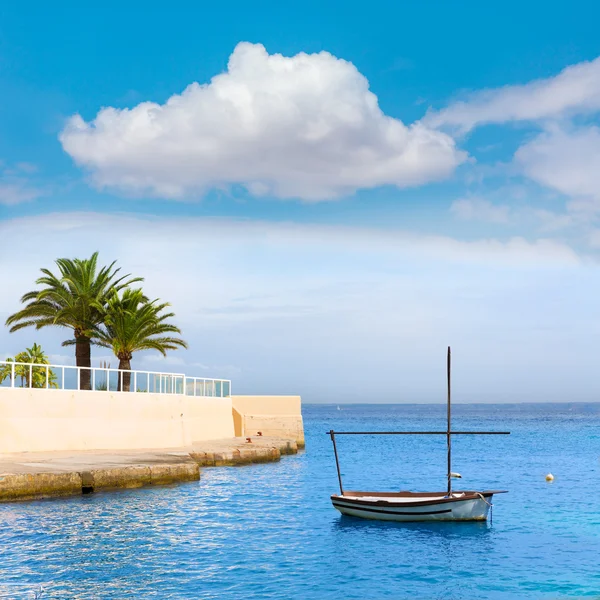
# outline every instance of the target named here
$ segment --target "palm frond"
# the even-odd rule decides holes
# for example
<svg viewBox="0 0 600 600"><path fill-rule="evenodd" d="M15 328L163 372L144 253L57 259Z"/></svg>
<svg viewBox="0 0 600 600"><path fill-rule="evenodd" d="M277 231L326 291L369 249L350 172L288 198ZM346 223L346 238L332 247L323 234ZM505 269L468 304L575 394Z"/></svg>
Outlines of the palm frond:
<svg viewBox="0 0 600 600"><path fill-rule="evenodd" d="M166 356L167 351L174 350L178 348L187 348L186 342L180 338L165 334L181 334L181 329L166 320L175 316L173 312L162 312L171 304L162 302L157 299L151 301L145 296L140 288L124 288L121 293L115 292L110 296L104 308L104 324L94 331L94 342L105 347L111 347L118 358L130 360L133 353L143 350L155 350Z"/></svg>
<svg viewBox="0 0 600 600"><path fill-rule="evenodd" d="M94 252L89 258L81 259L59 258L55 260L56 273L47 268L41 268L41 276L35 281L38 288L23 295L20 301L26 306L7 318L6 323L11 332L28 327L34 327L38 329L49 326L59 326L72 329L77 337L94 337L96 330L103 320L106 313L105 308L110 298L117 292L125 289L133 283L140 282L142 278L122 274L115 261L98 269L98 252ZM75 341L67 340L64 345L72 345Z"/></svg>

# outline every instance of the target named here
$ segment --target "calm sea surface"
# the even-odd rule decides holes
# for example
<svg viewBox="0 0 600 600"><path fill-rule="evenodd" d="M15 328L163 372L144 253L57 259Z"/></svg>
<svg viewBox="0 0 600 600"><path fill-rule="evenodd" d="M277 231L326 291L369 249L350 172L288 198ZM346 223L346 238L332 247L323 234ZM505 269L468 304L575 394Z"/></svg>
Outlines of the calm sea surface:
<svg viewBox="0 0 600 600"><path fill-rule="evenodd" d="M345 598L600 598L600 405L454 406L456 429L507 429L511 436L454 437L454 470L463 474L458 489L509 489L509 493L494 497L493 523L388 524L342 517L330 506L329 495L338 489L332 450L326 429L444 429L444 406L391 405L304 406L307 452L275 464L203 470L202 481L165 488L150 488L56 500L0 505L0 598L216 598L221 599L284 598L307 599ZM346 489L439 490L444 488L445 450L443 437L354 437L339 439L340 456ZM547 484L543 476L552 471L555 483Z"/></svg>

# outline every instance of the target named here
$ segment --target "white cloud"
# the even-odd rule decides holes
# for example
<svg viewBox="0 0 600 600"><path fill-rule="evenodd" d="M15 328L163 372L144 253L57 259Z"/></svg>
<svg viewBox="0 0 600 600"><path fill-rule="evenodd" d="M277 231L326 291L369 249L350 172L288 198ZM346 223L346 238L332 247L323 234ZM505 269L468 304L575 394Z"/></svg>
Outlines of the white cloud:
<svg viewBox="0 0 600 600"><path fill-rule="evenodd" d="M136 194L148 193L169 198L184 198L201 194L210 188L242 185L254 195L270 194L282 198L299 198L310 201L339 197L360 189L389 184L400 187L413 186L447 177L467 156L456 149L453 139L418 122L409 126L382 113L365 77L350 63L325 52L310 55L303 53L290 57L268 53L261 44L239 43L231 55L226 72L216 76L206 85L194 83L162 105L146 101L131 109L103 108L89 124L78 115L72 117L59 137L64 148L78 164L89 170L96 184Z"/></svg>
<svg viewBox="0 0 600 600"><path fill-rule="evenodd" d="M42 195L41 191L31 186L26 182L19 180L0 178L0 205L13 206L25 202L30 201Z"/></svg>
<svg viewBox="0 0 600 600"><path fill-rule="evenodd" d="M477 264L493 264L527 268L533 265L574 265L580 261L577 255L569 246L547 239L527 240L516 237L503 241L491 238L468 241L459 240L448 236L417 234L403 230L331 225L301 224L286 222L252 221L222 218L170 218L122 214L118 215L76 212L54 214L8 221L0 224L0 232L9 225L16 232L21 226L28 230L34 222L44 223L44 232L59 245L65 236L77 241L80 247L92 249L108 230L114 238L115 251L122 250L150 265L147 256L165 257L159 263L170 264L178 251L189 262L200 261L203 267L220 264L218 258L209 259L208 255L212 247L232 248L228 253L249 251L245 261L252 260L252 252L274 251L276 256L285 250L301 253L308 259L343 254L366 256L379 254L388 255L393 259L409 255L412 259ZM265 298L264 292L257 297Z"/></svg>
<svg viewBox="0 0 600 600"><path fill-rule="evenodd" d="M510 222L510 207L507 205L497 205L485 199L475 197L459 199L453 202L450 208L451 213L460 219L471 221L480 221L489 223L506 224Z"/></svg>
<svg viewBox="0 0 600 600"><path fill-rule="evenodd" d="M594 229L588 233L588 242L589 246L596 249L600 249L600 230L598 229Z"/></svg>
<svg viewBox="0 0 600 600"><path fill-rule="evenodd" d="M0 159L0 205L8 206L12 206L33 200L43 195L44 192L33 183L30 176L36 172L37 167L31 163L21 162L13 166L8 164L4 161Z"/></svg>
<svg viewBox="0 0 600 600"><path fill-rule="evenodd" d="M600 112L600 57L592 61L579 63L568 67L555 76L530 82L523 85L513 85L472 93L466 100L452 103L445 109L429 112L422 122L430 127L445 128L460 133L465 133L482 124L494 123L499 124L517 121L529 121L542 131L516 150L512 167L536 183L566 195L572 200L566 205L569 212L598 212L600 200L600 129L594 125L574 125L574 117L592 116ZM570 217L566 215L561 221L546 219L547 231L554 230L572 224ZM542 222L549 215L539 213Z"/></svg>
<svg viewBox="0 0 600 600"><path fill-rule="evenodd" d="M164 369L165 365L181 367L186 365L185 361L182 356L174 355L167 355L166 357L159 354L151 354L144 357L144 362L150 364L160 364L162 369Z"/></svg>
<svg viewBox="0 0 600 600"><path fill-rule="evenodd" d="M443 110L430 112L423 121L427 126L452 129L464 133L479 125L489 123L504 123L512 121L533 121L547 119L558 119L576 114L594 113L600 110L600 57L590 62L583 62L567 67L556 76L527 83L523 85L514 85L475 92L465 100L453 103Z"/></svg>
<svg viewBox="0 0 600 600"><path fill-rule="evenodd" d="M576 218L571 213L562 213L550 211L546 209L536 209L532 211L539 224L539 229L544 232L549 233L555 232L580 224Z"/></svg>
<svg viewBox="0 0 600 600"><path fill-rule="evenodd" d="M72 354L60 353L52 353L47 355L50 363L50 364L57 365L74 365L75 363L74 357Z"/></svg>
<svg viewBox="0 0 600 600"><path fill-rule="evenodd" d="M15 165L18 170L29 174L35 173L39 170L38 169L37 165L27 162L20 162Z"/></svg>
<svg viewBox="0 0 600 600"><path fill-rule="evenodd" d="M588 214L579 214L571 208L564 212L559 212L525 205L517 206L506 204L498 204L481 197L474 196L456 200L450 205L450 212L457 218L464 221L471 221L478 224L482 223L508 225L531 231L536 231L540 234L554 234L559 231L576 228L577 230L586 229L588 225ZM507 189L503 195L513 199L521 192L517 189L510 192ZM499 195L496 190L495 195Z"/></svg>
<svg viewBox="0 0 600 600"><path fill-rule="evenodd" d="M582 200L589 199L595 202L600 202L600 128L592 126L582 128L571 128L567 130L562 128L552 127L521 147L515 154L515 159L527 176L541 184L559 191L569 196Z"/></svg>

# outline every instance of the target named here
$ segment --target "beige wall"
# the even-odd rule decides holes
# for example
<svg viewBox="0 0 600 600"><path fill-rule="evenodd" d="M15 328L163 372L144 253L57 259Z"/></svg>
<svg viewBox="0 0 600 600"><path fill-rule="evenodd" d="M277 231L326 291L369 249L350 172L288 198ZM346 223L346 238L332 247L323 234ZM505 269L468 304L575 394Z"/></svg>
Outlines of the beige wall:
<svg viewBox="0 0 600 600"><path fill-rule="evenodd" d="M179 395L56 390L0 388L0 453L31 451L164 448L187 446L197 441L234 437L231 398L202 398Z"/></svg>
<svg viewBox="0 0 600 600"><path fill-rule="evenodd" d="M272 395L268 396L260 395L234 395L232 398L234 408L242 413L278 415L301 415L301 396L282 396Z"/></svg>
<svg viewBox="0 0 600 600"><path fill-rule="evenodd" d="M240 396L236 395L232 397L235 431L236 436L255 436L259 431L266 436L291 437L295 438L299 446L304 447L304 434L301 410L301 396Z"/></svg>

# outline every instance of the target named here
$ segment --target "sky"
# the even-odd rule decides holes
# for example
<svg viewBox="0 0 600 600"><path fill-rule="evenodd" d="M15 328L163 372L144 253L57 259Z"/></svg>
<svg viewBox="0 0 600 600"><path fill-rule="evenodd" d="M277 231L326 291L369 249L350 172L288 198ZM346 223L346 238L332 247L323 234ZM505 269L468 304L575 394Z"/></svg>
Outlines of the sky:
<svg viewBox="0 0 600 600"><path fill-rule="evenodd" d="M116 260L124 272L143 277L147 295L170 302L190 349L162 357L148 353L133 355L132 368L232 379L233 393L301 394L305 402L443 402L445 398L445 351L452 345L455 402L600 401L597 365L600 338L600 39L597 35L600 7L594 1L554 2L373 2L229 2L221 5L195 2L104 2L101 8L87 3L1 3L0 14L0 322L18 309L21 295L34 288L40 268L51 268L58 257L86 257L99 250L101 263ZM7 358L38 341L56 364L74 364L71 350L60 346L68 331L26 329L14 334L0 326L0 355ZM93 349L92 363L119 362L101 349Z"/></svg>

